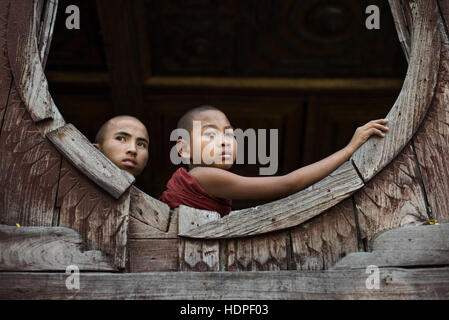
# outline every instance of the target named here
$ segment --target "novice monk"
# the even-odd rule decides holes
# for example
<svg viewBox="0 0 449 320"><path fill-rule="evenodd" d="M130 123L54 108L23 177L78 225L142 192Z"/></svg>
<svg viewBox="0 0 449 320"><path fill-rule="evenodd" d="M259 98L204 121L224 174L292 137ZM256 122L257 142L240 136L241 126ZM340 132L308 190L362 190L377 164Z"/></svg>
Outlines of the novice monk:
<svg viewBox="0 0 449 320"><path fill-rule="evenodd" d="M389 121L386 119L374 120L357 129L351 141L346 147L322 160L282 176L258 177L246 177L237 175L227 171L231 167L236 155L236 141L234 137L233 130L225 114L216 108L209 106L203 106L191 110L184 115L178 123L178 129L184 129L190 132L190 143L182 139L177 140L177 148L180 155L186 159L190 160L189 171L183 168L177 170L167 184L167 189L159 199L173 208L177 207L181 204L195 208L218 212L222 217L228 214L232 209L232 199L252 200L263 199L274 199L287 196L302 190L326 177L351 157L354 152L374 134L384 138L384 131L389 131L385 124ZM201 133L196 136L192 134L194 121L201 121ZM192 160L201 156L201 163L192 165ZM193 154L193 150L201 151L201 155ZM211 154L208 150L219 150Z"/></svg>
<svg viewBox="0 0 449 320"><path fill-rule="evenodd" d="M143 123L134 117L128 116L118 116L109 120L101 127L96 136L94 146L98 149L118 167L130 173L136 177L143 171L146 166L148 159L148 151L149 141L147 129Z"/></svg>

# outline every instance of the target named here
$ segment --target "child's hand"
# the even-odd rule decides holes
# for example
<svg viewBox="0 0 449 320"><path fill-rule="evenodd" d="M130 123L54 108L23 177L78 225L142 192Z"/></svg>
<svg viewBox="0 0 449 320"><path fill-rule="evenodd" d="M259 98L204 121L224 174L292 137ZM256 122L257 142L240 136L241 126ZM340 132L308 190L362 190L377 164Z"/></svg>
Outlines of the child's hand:
<svg viewBox="0 0 449 320"><path fill-rule="evenodd" d="M385 136L384 131L388 131L390 129L384 125L390 120L386 119L375 120L371 121L364 125L356 129L355 133L348 146L354 152L369 139L371 135L375 134L383 138Z"/></svg>

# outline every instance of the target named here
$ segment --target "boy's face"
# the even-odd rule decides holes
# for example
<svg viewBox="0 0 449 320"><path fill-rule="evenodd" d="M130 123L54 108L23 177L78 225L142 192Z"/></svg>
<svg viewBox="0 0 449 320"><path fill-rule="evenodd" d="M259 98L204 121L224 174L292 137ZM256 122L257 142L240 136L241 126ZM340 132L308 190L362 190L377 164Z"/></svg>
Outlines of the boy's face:
<svg viewBox="0 0 449 320"><path fill-rule="evenodd" d="M117 117L110 121L103 136L102 142L98 144L94 144L98 149L116 165L120 168L130 173L135 176L137 176L145 169L148 159L148 152L149 140L146 128L141 122L136 119L129 117Z"/></svg>
<svg viewBox="0 0 449 320"><path fill-rule="evenodd" d="M201 159L201 166L210 166L225 169L231 168L236 158L236 141L234 135L234 131L226 115L219 111L215 110L207 110L200 112L194 116L193 128L190 133L191 138L190 145L190 151L189 155L191 163L196 164L194 159Z"/></svg>

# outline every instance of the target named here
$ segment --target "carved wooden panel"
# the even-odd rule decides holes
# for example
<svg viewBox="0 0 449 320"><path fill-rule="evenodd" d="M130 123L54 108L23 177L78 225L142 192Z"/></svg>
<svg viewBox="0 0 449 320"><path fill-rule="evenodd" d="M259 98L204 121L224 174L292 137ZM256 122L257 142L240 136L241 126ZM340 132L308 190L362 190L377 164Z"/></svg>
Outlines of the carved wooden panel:
<svg viewBox="0 0 449 320"><path fill-rule="evenodd" d="M441 60L438 84L433 102L421 127L414 140L417 155L423 176L424 183L431 209L435 218L442 222L449 222L449 199L447 196L449 193L449 162L448 160L449 148L449 44L448 37L443 42L442 47Z"/></svg>
<svg viewBox="0 0 449 320"><path fill-rule="evenodd" d="M27 111L13 84L9 97L7 108L0 138L0 200L1 224L13 225L18 224L28 226L51 226L54 222L54 208L61 162L61 156L51 144L43 137Z"/></svg>
<svg viewBox="0 0 449 320"><path fill-rule="evenodd" d="M220 245L225 246L224 255L219 258L225 259L225 271L265 271L286 270L290 269L290 239L288 231L281 231L258 236L233 239L222 241Z"/></svg>
<svg viewBox="0 0 449 320"><path fill-rule="evenodd" d="M384 230L396 228L407 225L421 224L428 220L424 198L424 193L420 186L415 156L411 147L410 143L396 159L395 159L361 190L354 195L357 207L360 225L360 229L362 238L367 239L367 250L370 246L370 242L376 234Z"/></svg>
<svg viewBox="0 0 449 320"><path fill-rule="evenodd" d="M339 77L350 76L397 76L403 74L406 67L400 45L398 41L388 3L381 0L338 0L330 2L319 0L298 1L294 0L278 1L238 1L234 0L220 1L167 1L145 0L147 27L152 58L151 65L153 75L162 76L185 75L236 76L298 76ZM381 23L380 30L368 30L365 26L365 7L373 4L379 6L381 14Z"/></svg>
<svg viewBox="0 0 449 320"><path fill-rule="evenodd" d="M293 269L302 270L320 270L327 269L333 265L348 253L358 251L358 245L356 221L355 219L352 199L348 198L342 202L320 215L292 229L291 234L293 265Z"/></svg>
<svg viewBox="0 0 449 320"><path fill-rule="evenodd" d="M60 210L59 221L58 225L72 228L79 232L87 243L90 249L100 250L107 254L114 262L118 268L124 268L126 261L126 253L129 205L129 191L126 191L117 201L103 191L64 159L62 165L56 205Z"/></svg>

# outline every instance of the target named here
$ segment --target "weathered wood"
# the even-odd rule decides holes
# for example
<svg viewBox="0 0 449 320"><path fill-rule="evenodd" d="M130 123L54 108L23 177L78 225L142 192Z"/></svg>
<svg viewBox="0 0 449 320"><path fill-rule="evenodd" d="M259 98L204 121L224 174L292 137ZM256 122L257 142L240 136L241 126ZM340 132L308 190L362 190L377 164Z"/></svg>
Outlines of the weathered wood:
<svg viewBox="0 0 449 320"><path fill-rule="evenodd" d="M72 228L79 232L87 243L90 249L100 250L107 254L118 268L125 268L126 262L127 231L128 227L130 199L129 191L125 192L118 200L114 199L95 185L80 172L64 159L62 163L61 174L56 205L60 210L59 225L62 226Z"/></svg>
<svg viewBox="0 0 449 320"><path fill-rule="evenodd" d="M134 273L139 272L162 271L178 271L179 264L178 259L178 249L179 239L129 239L128 243L129 257L129 272Z"/></svg>
<svg viewBox="0 0 449 320"><path fill-rule="evenodd" d="M357 207L361 236L367 242L368 248L374 236L383 230L392 229L403 226L423 223L428 220L423 191L420 186L415 156L410 143L398 157L385 168L371 181L361 190L354 195Z"/></svg>
<svg viewBox="0 0 449 320"><path fill-rule="evenodd" d="M1 1L0 4L0 129L3 122L5 110L6 108L9 94L12 83L11 68L10 70L9 59L7 49L7 32L8 18L10 5L10 1Z"/></svg>
<svg viewBox="0 0 449 320"><path fill-rule="evenodd" d="M166 204L151 197L134 186L132 186L130 190L131 201L130 204L130 216L134 218L144 224L148 225L152 229L156 229L161 232L165 233L168 231L170 219L170 207Z"/></svg>
<svg viewBox="0 0 449 320"><path fill-rule="evenodd" d="M226 261L225 271L265 271L288 270L290 266L290 239L288 231L282 231L251 237L227 240L226 243L221 242L220 245L226 245L224 258Z"/></svg>
<svg viewBox="0 0 449 320"><path fill-rule="evenodd" d="M48 119L54 119L56 107L48 90L48 83L45 76L42 65L37 41L39 31L37 30L36 21L41 17L37 17L39 5L37 0L32 1L26 0L11 1L11 3L8 26L8 52L16 86L21 97L32 119L36 122Z"/></svg>
<svg viewBox="0 0 449 320"><path fill-rule="evenodd" d="M449 299L449 268L402 269L398 268L379 268L379 289L368 289L366 285L369 274L365 269L313 271L278 271L256 272L214 272L210 273L184 272L161 272L130 274L86 273L80 274L80 290L69 290L66 286L67 273L0 273L0 299L83 299L88 300L105 299L154 299L197 300L212 299L216 300L239 299L272 300L327 299L339 300L349 299Z"/></svg>
<svg viewBox="0 0 449 320"><path fill-rule="evenodd" d="M182 271L219 271L220 267L219 263L220 259L219 240L194 240L181 238L179 245L179 269ZM196 228L211 221L215 221L220 219L220 215L218 213L204 210L195 209L181 205L176 211L178 211L178 233L183 233L194 228Z"/></svg>
<svg viewBox="0 0 449 320"><path fill-rule="evenodd" d="M443 37L444 41L442 45L441 60L437 90L434 99L427 115L419 131L414 138L414 143L417 156L421 170L424 184L432 214L439 222L449 222L449 189L449 165L448 161L449 147L449 39Z"/></svg>
<svg viewBox="0 0 449 320"><path fill-rule="evenodd" d="M87 251L80 235L72 229L57 227L23 227L0 225L0 271L65 271L68 265L76 265L80 270L87 271L112 271L116 270L105 256L99 251Z"/></svg>
<svg viewBox="0 0 449 320"><path fill-rule="evenodd" d="M409 33L407 22L405 18L405 15L403 7L400 1L394 0L389 0L389 3L395 24L396 30L398 34L399 41L402 47L405 56L408 62L410 56L411 46L410 31Z"/></svg>
<svg viewBox="0 0 449 320"><path fill-rule="evenodd" d="M53 33L56 17L58 5L58 0L47 0L45 3L45 7L43 19L42 23L40 28L38 28L39 32L38 41L39 54L41 62L43 69L45 69L46 64L49 53L50 46L52 39ZM40 0L39 5L43 2L44 1ZM40 17L38 13L36 19ZM37 10L37 13L41 11Z"/></svg>
<svg viewBox="0 0 449 320"><path fill-rule="evenodd" d="M71 124L65 126L48 133L46 136L55 146L74 166L95 183L116 199L120 198L132 184L136 180L131 174L119 168L114 164L104 155L90 143L88 139Z"/></svg>
<svg viewBox="0 0 449 320"><path fill-rule="evenodd" d="M130 215L129 226L129 238L136 239L178 239L178 211L176 210L172 212L170 218L170 224L167 232L164 232L145 223L144 223Z"/></svg>
<svg viewBox="0 0 449 320"><path fill-rule="evenodd" d="M350 163L346 162L326 178L304 190L283 199L276 201L254 208L247 209L234 212L217 221L209 223L190 231L181 233L179 235L194 238L230 238L261 234L284 229L298 225L314 217L335 205L351 195L355 191L362 188L363 184L356 171Z"/></svg>
<svg viewBox="0 0 449 320"><path fill-rule="evenodd" d="M24 226L52 226L61 160L61 156L57 151L41 134L35 125L17 93L14 83L10 95L0 138L0 224L13 225L17 223Z"/></svg>
<svg viewBox="0 0 449 320"><path fill-rule="evenodd" d="M349 253L358 251L358 245L357 232L352 199L348 198L342 202L320 215L296 227L291 230L292 253L293 259L293 268L299 270L322 270L327 269L333 265L343 257Z"/></svg>
<svg viewBox="0 0 449 320"><path fill-rule="evenodd" d="M417 0L412 3L411 9L413 16L413 24L411 28L411 51L408 71L400 94L393 107L386 117L390 120L388 126L390 130L383 139L379 137L374 136L354 153L352 158L365 182L372 178L398 155L401 150L405 147L415 133L425 116L434 95L440 58L440 36L438 28L438 9L435 1Z"/></svg>
<svg viewBox="0 0 449 320"><path fill-rule="evenodd" d="M366 268L371 265L379 267L425 267L449 265L449 224L443 224L441 225L427 225L421 226L405 227L387 231L380 234L374 239L373 252L353 253L338 262L334 267L339 269L360 268Z"/></svg>

